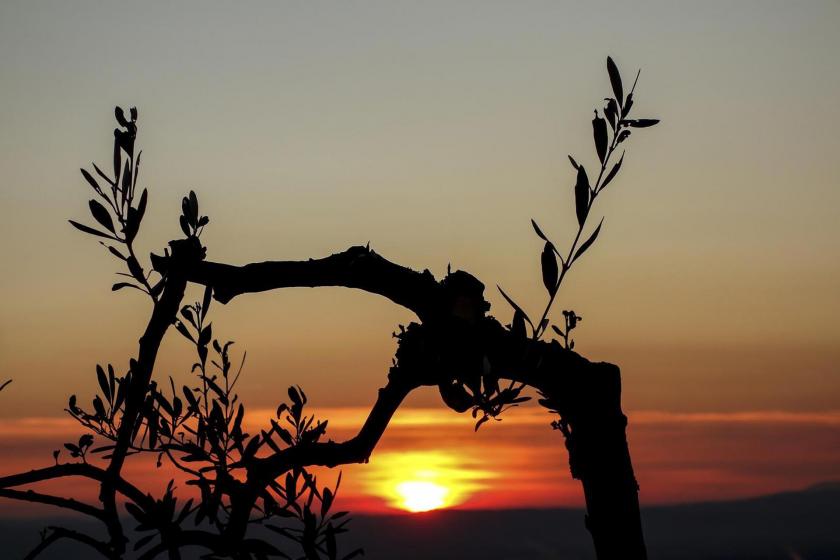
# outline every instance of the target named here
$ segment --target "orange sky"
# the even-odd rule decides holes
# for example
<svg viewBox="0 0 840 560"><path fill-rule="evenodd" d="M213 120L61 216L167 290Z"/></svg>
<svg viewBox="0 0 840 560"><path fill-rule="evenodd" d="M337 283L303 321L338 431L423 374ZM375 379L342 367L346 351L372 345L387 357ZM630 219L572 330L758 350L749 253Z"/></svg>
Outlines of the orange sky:
<svg viewBox="0 0 840 560"><path fill-rule="evenodd" d="M501 422L491 422L474 434L472 418L439 409L401 409L396 416L368 465L344 466L339 507L366 513L396 512L404 509L397 485L407 482L427 480L448 490L444 506L474 509L567 506L582 506L581 486L570 478L561 436L547 426L548 415L541 409L529 406L509 411ZM640 411L631 413L630 443L644 504L729 499L803 487L834 478L840 467L840 412L826 413L755 412L751 413L671 413ZM51 450L77 438L80 432L71 420L36 418L6 421L0 429L0 445L4 450L4 470L11 472L51 464ZM162 489L175 473L167 467L155 469L153 457L129 460L128 478L144 489ZM339 440L351 436L361 424L365 410L359 408L321 409L318 415L331 419L327 436ZM95 499L96 487L68 480L47 487L84 498ZM0 505L0 515L39 514L44 508L5 502ZM248 414L245 424L256 431L274 411L264 410ZM316 468L322 481L334 481L337 472Z"/></svg>
<svg viewBox="0 0 840 560"><path fill-rule="evenodd" d="M396 262L442 276L449 263L484 280L493 314L507 321L512 313L494 287L499 283L532 313L545 301L531 217L562 245L575 232L568 153L592 166L591 111L609 91L603 59L611 53L625 74L643 66L635 110L663 123L631 138L623 171L592 210L606 221L597 243L571 273L554 310L573 308L585 319L576 333L577 349L587 357L621 365L633 456L645 503L733 497L793 488L837 476L837 415L840 408L840 257L840 158L840 74L836 70L838 3L778 4L767 10L763 2L615 3L609 10L562 2L367 3L359 7L270 2L243 13L222 2L152 7L6 1L0 5L0 258L0 380L15 379L0 395L0 470L7 472L49 463L51 450L78 432L59 417L69 394L90 395L96 362L125 369L150 310L138 294L110 292L116 262L96 243L70 228L66 219L86 219L88 194L77 168L110 159L114 104L140 107L139 144L144 150L140 184L150 188L149 211L139 238L143 255L178 236L179 198L194 188L211 222L203 236L211 259L233 263L323 256L369 240L373 249ZM291 383L301 384L340 437L368 405L384 381L396 344L389 334L413 315L376 296L339 289L297 290L245 296L211 311L215 334L249 350L241 397L253 410L274 409ZM381 511L390 481L377 478L377 459L408 448L437 453L437 468L486 474L459 482L468 487L457 507L578 504L581 495L568 476L563 445L537 412L517 410L475 435L428 390L409 397L405 413L425 420L389 429L371 466L347 468L345 500L360 510ZM176 333L165 338L156 375L185 381L192 358Z"/></svg>

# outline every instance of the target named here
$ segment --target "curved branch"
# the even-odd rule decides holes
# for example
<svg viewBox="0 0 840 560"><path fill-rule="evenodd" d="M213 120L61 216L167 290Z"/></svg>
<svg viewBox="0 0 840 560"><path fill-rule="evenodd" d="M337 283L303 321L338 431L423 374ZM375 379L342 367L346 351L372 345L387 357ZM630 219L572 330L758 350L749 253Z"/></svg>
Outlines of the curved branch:
<svg viewBox="0 0 840 560"><path fill-rule="evenodd" d="M213 287L215 299L225 304L238 295L290 287L310 287L339 286L359 289L383 296L415 313L423 320L432 314L439 297L440 285L429 271L418 272L391 262L366 247L356 246L324 258L301 261L269 261L238 266L206 261L194 264L187 272L188 281Z"/></svg>
<svg viewBox="0 0 840 560"><path fill-rule="evenodd" d="M367 462L394 414L408 394L420 385L414 385L390 378L385 387L380 389L375 403L365 422L357 435L343 442L327 442L291 447L264 458L255 459L249 469L249 474L253 474L254 478L250 482L262 485L267 481L275 479L284 472L294 467L319 466L333 467L344 464Z"/></svg>

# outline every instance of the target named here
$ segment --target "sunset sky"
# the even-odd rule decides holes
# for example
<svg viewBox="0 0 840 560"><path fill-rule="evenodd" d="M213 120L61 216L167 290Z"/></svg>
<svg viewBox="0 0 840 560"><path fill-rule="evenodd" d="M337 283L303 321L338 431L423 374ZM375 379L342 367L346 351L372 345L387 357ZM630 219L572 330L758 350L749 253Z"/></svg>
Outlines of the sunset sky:
<svg viewBox="0 0 840 560"><path fill-rule="evenodd" d="M585 318L575 336L580 354L621 366L630 442L644 504L752 496L831 480L840 472L840 157L839 3L833 2L461 2L255 3L246 11L226 2L117 3L4 1L0 5L0 299L0 380L15 379L0 395L0 472L50 465L52 450L82 433L62 413L71 392L88 401L95 385L96 362L126 368L151 307L138 293L110 292L118 263L94 241L71 228L66 219L87 220L88 189L77 169L110 159L114 104L139 107L140 183L151 191L140 243L145 255L179 236L180 198L192 188L211 221L202 237L211 260L233 263L320 257L363 243L397 263L443 275L449 263L482 279L493 314L507 322L512 313L495 288L497 283L534 314L545 300L532 217L563 247L574 236L573 175L566 154L594 167L590 120L610 91L604 60L611 54L627 79L642 66L634 112L663 122L632 136L622 172L593 209L606 220L597 244L573 269L554 310L573 309ZM240 390L254 426L262 425L293 383L301 385L337 440L353 434L384 381L395 347L393 329L414 319L411 313L378 296L332 288L251 294L211 309L215 335L249 352ZM522 406L473 434L472 421L443 407L435 390L413 394L368 464L344 469L344 505L360 511L408 510L398 487L404 482L431 482L447 489L441 504L474 509L582 504L579 485L571 480L561 436L548 428L549 415L539 408ZM192 358L188 347L175 332L166 338L156 375L186 382ZM165 475L137 465L137 475L163 481Z"/></svg>

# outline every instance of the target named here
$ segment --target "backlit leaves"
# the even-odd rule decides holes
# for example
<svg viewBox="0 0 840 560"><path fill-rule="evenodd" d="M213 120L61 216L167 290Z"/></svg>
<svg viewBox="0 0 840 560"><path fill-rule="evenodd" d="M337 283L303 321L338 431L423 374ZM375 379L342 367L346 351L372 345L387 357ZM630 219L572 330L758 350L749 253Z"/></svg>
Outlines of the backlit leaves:
<svg viewBox="0 0 840 560"><path fill-rule="evenodd" d="M547 240L541 255L541 263L543 283L550 295L554 295L557 289L558 273L558 264L553 245Z"/></svg>
<svg viewBox="0 0 840 560"><path fill-rule="evenodd" d="M619 105L623 105L623 89L622 82L619 71L612 58L608 56L607 61L607 66L609 77L613 91Z"/></svg>
<svg viewBox="0 0 840 560"><path fill-rule="evenodd" d="M589 206L591 190L589 180L585 169L582 165L578 167L576 184L574 189L576 214L578 222L581 227L585 221L589 210Z"/></svg>
<svg viewBox="0 0 840 560"><path fill-rule="evenodd" d="M597 111L592 121L594 140L598 157L600 162L604 162L607 154L608 144L608 133L606 120L598 116Z"/></svg>

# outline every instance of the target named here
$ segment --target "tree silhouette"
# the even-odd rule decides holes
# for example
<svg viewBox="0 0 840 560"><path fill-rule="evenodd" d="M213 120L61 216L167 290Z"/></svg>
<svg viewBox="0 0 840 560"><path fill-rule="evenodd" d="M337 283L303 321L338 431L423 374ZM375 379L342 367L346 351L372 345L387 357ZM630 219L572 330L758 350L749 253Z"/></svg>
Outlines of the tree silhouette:
<svg viewBox="0 0 840 560"><path fill-rule="evenodd" d="M505 292L499 291L515 311L509 326L490 316L482 282L465 271L450 271L441 279L394 264L367 247L357 246L321 259L261 262L239 266L207 261L200 236L210 219L202 214L194 191L183 199L180 226L184 237L170 241L162 255L151 254L148 265L141 264L134 246L145 212L149 193L137 189L142 152L135 153L138 113L117 108L112 172L80 170L97 197L88 202L95 227L71 221L72 226L97 238L126 267L113 291L129 288L143 292L150 301L152 314L124 374L111 365L96 365L97 392L84 408L73 394L65 411L86 430L78 441L64 444L71 460L63 462L61 451L53 451L54 465L0 478L1 497L58 506L99 520L108 532L106 540L62 527L47 527L40 543L26 558L33 558L57 541L68 539L82 543L106 558L179 558L184 547L200 547L212 558L258 559L289 556L266 539L255 536L252 527L261 525L298 544L304 560L351 558L363 552L338 553L337 536L346 530L347 513L331 511L338 488L322 486L308 468L366 462L399 406L410 392L422 386L437 386L445 405L459 413L470 411L478 427L528 398L522 391L529 386L540 394L539 403L558 415L552 426L565 437L572 477L582 481L587 509L586 521L599 559L646 558L635 481L625 434L627 420L621 409L619 368L607 363L592 363L575 352L571 333L582 319L574 311L564 310L561 325L550 324L552 305L569 270L596 241L604 221L590 229L589 218L596 200L620 171L624 156L613 158L634 129L655 125L656 119L629 119L638 75L626 97L616 64L606 59L613 94L592 122L599 171L593 183L585 167L569 157L576 174L573 199L579 228L567 251L561 252L534 220L532 226L544 245L540 259L548 301L536 322ZM379 294L414 312L419 321L398 328L396 356L366 420L356 436L342 442L324 441L328 423L306 413L307 397L300 387L290 387L288 396L258 434L245 433L242 422L246 410L235 391L246 356L234 357L232 342L215 339L209 316L212 299L224 304L241 294L298 286L342 286ZM179 501L172 481L160 497L144 492L124 476L124 467L130 455L148 454L179 469L201 497ZM177 388L173 380L153 380L158 349L171 325L195 348L194 383ZM83 477L99 484L99 505L15 487L67 477ZM206 286L202 301L184 305L184 292L189 283ZM558 338L543 341L550 326ZM126 533L126 522L133 523L135 533ZM119 515L122 504L129 517Z"/></svg>

